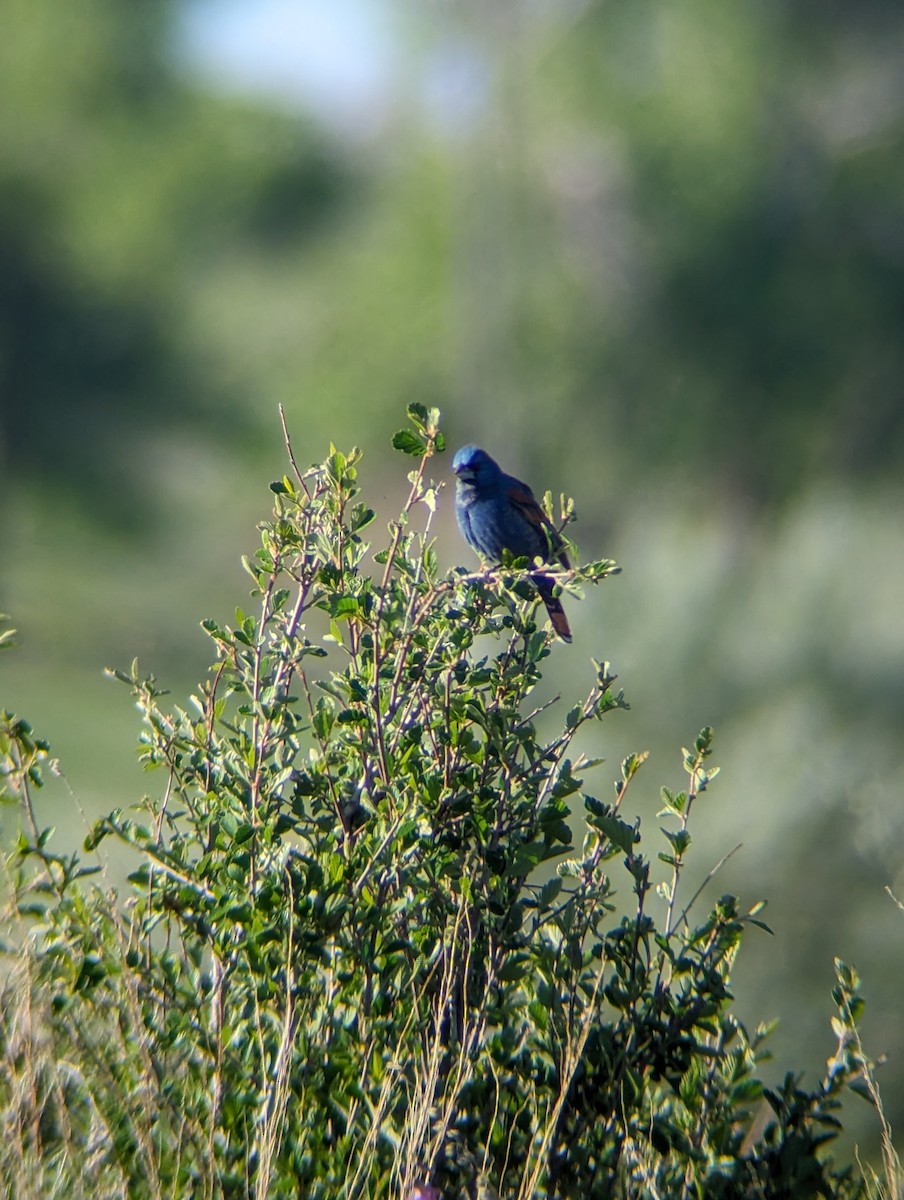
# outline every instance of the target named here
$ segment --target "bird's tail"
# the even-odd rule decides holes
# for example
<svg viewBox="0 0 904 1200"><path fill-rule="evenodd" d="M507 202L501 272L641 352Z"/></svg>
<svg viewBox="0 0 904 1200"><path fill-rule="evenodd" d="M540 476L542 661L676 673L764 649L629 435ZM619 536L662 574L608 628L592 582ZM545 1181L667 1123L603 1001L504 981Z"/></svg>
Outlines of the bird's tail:
<svg viewBox="0 0 904 1200"><path fill-rule="evenodd" d="M554 630L561 639L569 644L572 640L572 635L566 615L559 599L555 592L556 585L551 577L544 575L535 575L534 579L539 593L544 603Z"/></svg>

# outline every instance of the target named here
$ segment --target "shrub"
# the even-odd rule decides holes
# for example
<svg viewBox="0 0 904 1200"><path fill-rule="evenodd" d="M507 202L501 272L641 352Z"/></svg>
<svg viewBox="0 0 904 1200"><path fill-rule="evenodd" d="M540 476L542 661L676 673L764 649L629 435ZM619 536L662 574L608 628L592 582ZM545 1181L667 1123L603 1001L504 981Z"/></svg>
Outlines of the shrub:
<svg viewBox="0 0 904 1200"><path fill-rule="evenodd" d="M5 713L0 738L8 792L24 802L25 829L9 858L14 937L3 996L0 1093L7 1135L0 1150L4 1182L15 1195L361 1197L857 1196L864 1183L825 1157L843 1090L870 1077L855 1030L861 1005L855 974L839 963L836 994L838 1050L812 1092L791 1074L773 1091L759 1081L766 1027L750 1033L731 1013L730 971L745 927L760 921L728 895L700 915L700 892L683 897L691 813L714 777L708 728L683 753L685 787L660 792L668 823L659 854L649 851L625 803L645 756L626 758L609 802L590 794L583 780L599 763L578 749L595 725L626 705L607 664L593 663L589 690L549 733L552 705L534 697L551 646L524 562L489 571L440 574L430 532L439 490L427 471L443 443L436 413L415 405L395 447L417 459L405 508L376 555L363 537L375 514L359 494L356 450L300 471L286 440L293 473L274 485L275 511L248 566L256 607L227 627L205 621L217 660L187 709L168 705L153 678L121 672L143 713L142 758L161 783L140 818L117 811L95 824L85 849L114 836L135 854L125 894L90 884L80 855L54 853L32 805L49 750L22 720ZM562 577L567 589L608 579L616 565L599 560Z"/></svg>

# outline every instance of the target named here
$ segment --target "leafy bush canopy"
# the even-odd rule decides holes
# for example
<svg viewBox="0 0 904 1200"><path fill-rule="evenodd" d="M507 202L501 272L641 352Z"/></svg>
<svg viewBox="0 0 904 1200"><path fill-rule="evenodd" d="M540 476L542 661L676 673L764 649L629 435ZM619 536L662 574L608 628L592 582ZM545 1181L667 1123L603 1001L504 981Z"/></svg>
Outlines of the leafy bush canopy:
<svg viewBox="0 0 904 1200"><path fill-rule="evenodd" d="M23 720L4 713L0 740L7 794L22 799L27 820L7 863L14 919L3 1004L1 1097L8 1136L0 1150L4 1180L18 1195L395 1197L856 1196L863 1183L825 1157L843 1089L872 1080L855 1029L861 1006L855 973L838 964L836 1053L812 1092L791 1073L772 1091L757 1076L768 1026L749 1033L731 1012L730 972L745 926L761 922L726 895L701 914L702 885L685 896L690 814L715 776L709 728L683 751L684 788L661 791L664 841L652 852L625 802L645 755L627 757L608 802L588 792L584 779L601 762L582 751L598 721L627 706L607 663L594 663L589 689L548 732L556 703L536 698L543 660L560 650L541 627L528 563L440 574L431 534L440 485L428 474L444 444L437 411L414 405L394 447L417 460L404 509L376 554L364 536L376 517L359 490L357 450L300 470L286 438L292 473L273 485L275 508L246 567L254 582L254 609L228 626L205 622L217 660L187 709L167 705L153 677L115 672L132 689L143 717L142 760L162 780L139 820L118 810L96 823L85 845L90 853L113 836L135 856L125 893L89 885L80 855L53 853L33 807L49 751ZM604 559L559 574L563 589L604 582L617 568ZM568 529L575 513L565 497L556 513L547 495L549 517Z"/></svg>

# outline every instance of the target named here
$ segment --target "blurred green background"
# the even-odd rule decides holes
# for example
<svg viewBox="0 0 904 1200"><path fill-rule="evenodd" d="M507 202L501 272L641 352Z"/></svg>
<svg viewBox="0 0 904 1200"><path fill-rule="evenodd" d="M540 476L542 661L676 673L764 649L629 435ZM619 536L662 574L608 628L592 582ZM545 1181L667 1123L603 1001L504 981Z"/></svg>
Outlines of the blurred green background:
<svg viewBox="0 0 904 1200"><path fill-rule="evenodd" d="M679 746L713 723L723 777L698 804L691 883L742 842L708 890L766 899L775 937L751 933L736 978L740 1013L750 1020L780 1017L774 1074L801 1067L811 1082L834 1047L828 1023L834 953L855 964L865 977L867 1049L890 1057L879 1078L892 1123L904 1130L903 916L884 889L904 893L904 8L893 2L650 0L405 4L400 0L201 0L182 2L3 0L0 51L0 493L3 509L0 602L20 631L20 648L0 660L0 704L27 716L59 754L67 776L42 799L65 839L81 833L81 817L134 802L149 785L135 764L136 717L124 688L103 680L101 668L140 659L183 702L211 658L200 618L228 619L249 591L239 560L269 509L268 483L285 469L277 405L284 404L300 462L320 460L329 442L366 449L362 483L386 521L404 497L406 464L388 447L410 401L440 405L451 446L477 440L536 488L575 496L584 555L617 557L625 573L570 608L576 644L553 653L550 685L573 694L591 680L590 654L611 660L634 708L606 722L593 749L614 765L631 749L653 751L630 801L654 822L659 784L681 785ZM474 562L455 531L445 491L438 551L448 565ZM877 1130L864 1103L851 1100L852 1133L874 1155Z"/></svg>

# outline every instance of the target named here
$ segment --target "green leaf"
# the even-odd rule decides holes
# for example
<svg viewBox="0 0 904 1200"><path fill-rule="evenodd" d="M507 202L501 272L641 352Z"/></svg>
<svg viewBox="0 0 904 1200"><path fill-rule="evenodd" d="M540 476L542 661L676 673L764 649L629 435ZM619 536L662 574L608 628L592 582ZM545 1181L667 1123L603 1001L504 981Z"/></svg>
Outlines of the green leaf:
<svg viewBox="0 0 904 1200"><path fill-rule="evenodd" d="M330 609L331 616L335 619L349 618L359 615L360 607L358 597L346 595L344 596L335 597L331 600Z"/></svg>
<svg viewBox="0 0 904 1200"><path fill-rule="evenodd" d="M691 843L691 836L685 828L674 832L663 828L662 827L661 831L671 844L675 851L678 857L682 856Z"/></svg>
<svg viewBox="0 0 904 1200"><path fill-rule="evenodd" d="M368 526L375 518L375 513L373 509L362 505L356 505L352 512L352 518L351 527L353 531L357 532Z"/></svg>
<svg viewBox="0 0 904 1200"><path fill-rule="evenodd" d="M635 826L629 824L616 815L613 811L593 812L589 808L587 819L589 825L605 837L620 850L627 854L631 853L640 836Z"/></svg>
<svg viewBox="0 0 904 1200"><path fill-rule="evenodd" d="M407 415L418 428L425 430L428 423L428 411L425 405L418 402L412 402L407 407ZM432 411L437 413L437 410Z"/></svg>
<svg viewBox="0 0 904 1200"><path fill-rule="evenodd" d="M417 457L422 457L425 453L427 448L425 442L410 430L401 430L394 435L392 442L394 448L406 454Z"/></svg>
<svg viewBox="0 0 904 1200"><path fill-rule="evenodd" d="M625 783L629 782L649 756L649 751L629 754L623 761L621 765L622 778Z"/></svg>
<svg viewBox="0 0 904 1200"><path fill-rule="evenodd" d="M526 955L520 954L506 959L498 971L498 979L503 982L515 982L521 980L527 973L529 965L529 960Z"/></svg>
<svg viewBox="0 0 904 1200"><path fill-rule="evenodd" d="M546 844L542 841L534 841L516 845L506 868L506 875L520 877L528 874L543 861L546 853Z"/></svg>

